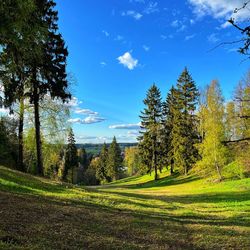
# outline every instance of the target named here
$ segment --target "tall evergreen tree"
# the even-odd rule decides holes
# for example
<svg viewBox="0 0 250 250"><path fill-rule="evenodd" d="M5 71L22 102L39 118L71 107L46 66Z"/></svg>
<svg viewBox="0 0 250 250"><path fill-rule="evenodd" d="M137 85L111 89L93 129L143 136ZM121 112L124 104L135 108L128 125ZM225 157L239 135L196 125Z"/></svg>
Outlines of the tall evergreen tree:
<svg viewBox="0 0 250 250"><path fill-rule="evenodd" d="M41 47L41 55L39 59L33 57L31 61L31 91L30 98L31 102L34 106L34 115L36 134L37 162L38 174L42 174L43 172L42 150L41 143L40 120L39 113L39 102L45 94L49 93L52 98L59 98L64 101L71 96L67 91L68 84L66 78L66 60L68 53L61 35L58 31L58 26L57 22L58 18L58 13L54 10L55 2L52 0L45 0L41 1L38 1L38 14L35 19L37 19L46 29L45 35L39 40L39 44ZM32 45L37 46L34 42Z"/></svg>
<svg viewBox="0 0 250 250"><path fill-rule="evenodd" d="M108 154L107 169L107 176L113 181L118 179L120 174L121 174L122 168L122 164L123 160L121 154L121 150L119 145L116 140L116 137L114 137L110 146L108 150Z"/></svg>
<svg viewBox="0 0 250 250"><path fill-rule="evenodd" d="M19 118L18 135L19 148L18 161L18 169L24 172L23 155L23 132L24 110L24 89L25 83L29 77L29 70L24 66L28 66L25 63L30 54L36 51L30 51L30 43L28 37L31 36L37 32L37 25L30 25L29 21L32 13L36 11L35 2L32 0L12 0L14 1L3 0L3 1L0 7L0 44L2 48L0 55L0 63L1 67L0 74L0 78L4 87L4 107L12 108L13 103L19 102L19 110L18 114Z"/></svg>
<svg viewBox="0 0 250 250"><path fill-rule="evenodd" d="M42 154L39 111L39 102L45 94L49 94L53 98L59 98L64 101L71 96L67 92L66 69L66 58L68 53L61 35L58 31L58 27L57 23L58 17L57 11L54 10L55 2L52 0L26 0L22 1L18 0L9 1L5 0L0 9L1 17L2 22L8 24L4 28L1 21L0 29L2 35L0 40L3 50L0 63L4 66L0 73L0 77L4 79L5 95L8 104L10 105L18 99L20 102L20 124L19 128L20 134L19 138L22 143L23 111L23 95L29 96L31 102L34 106L34 116L36 132L37 164L37 170L38 174L43 174Z"/></svg>
<svg viewBox="0 0 250 250"><path fill-rule="evenodd" d="M160 159L159 154L160 156L160 122L162 113L161 95L160 91L154 83L147 92L147 95L143 102L146 106L142 112L141 117L140 115L141 120L141 124L143 129L142 134L139 138L140 141L139 146L144 163L147 163L150 172L153 167L155 174L155 181L158 177L157 171L159 166Z"/></svg>
<svg viewBox="0 0 250 250"><path fill-rule="evenodd" d="M162 151L161 149L162 154L162 158L165 165L170 165L170 174L174 174L174 153L172 145L172 139L173 135L172 132L174 124L173 125L174 119L174 115L176 107L177 108L176 104L177 106L175 95L176 89L172 86L168 94L165 102L163 102L162 117L162 122L161 143Z"/></svg>
<svg viewBox="0 0 250 250"><path fill-rule="evenodd" d="M68 138L68 142L65 155L65 165L63 175L63 179L66 180L68 173L68 172L71 168L71 174L72 184L74 180L73 179L74 167L76 167L78 162L77 151L77 149L75 143L74 134L72 128L71 128L69 132Z"/></svg>
<svg viewBox="0 0 250 250"><path fill-rule="evenodd" d="M103 183L110 180L109 179L107 175L108 156L108 148L106 144L107 143L104 143L101 150L99 159L98 163L96 167L96 178L102 183Z"/></svg>
<svg viewBox="0 0 250 250"><path fill-rule="evenodd" d="M173 116L173 126L171 134L172 140L171 139L174 155L174 161L176 166L178 166L185 175L189 172L188 171L195 162L197 158L198 153L195 145L198 141L197 122L195 113L197 102L198 96L198 92L195 83L192 78L186 67L181 74L177 82L177 87L174 93L174 97L176 100Z"/></svg>

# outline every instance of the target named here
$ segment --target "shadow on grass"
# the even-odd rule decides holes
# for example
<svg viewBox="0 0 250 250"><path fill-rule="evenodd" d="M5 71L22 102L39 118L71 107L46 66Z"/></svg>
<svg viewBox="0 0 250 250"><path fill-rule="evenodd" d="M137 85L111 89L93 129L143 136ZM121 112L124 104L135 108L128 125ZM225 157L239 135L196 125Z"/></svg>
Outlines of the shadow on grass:
<svg viewBox="0 0 250 250"><path fill-rule="evenodd" d="M129 182L130 179L127 178L123 181L119 181L118 183L105 185L102 187L101 185L100 188L106 188L108 188L107 189L116 187L133 189L158 187L169 186L173 185L177 185L186 183L201 179L200 178L200 177L194 175L186 176L181 176L180 174L176 173L176 174L169 176L161 178L162 179L148 181L144 183L134 184L121 184L124 183ZM136 177L131 177L130 176L131 180L135 181L141 177L134 178Z"/></svg>

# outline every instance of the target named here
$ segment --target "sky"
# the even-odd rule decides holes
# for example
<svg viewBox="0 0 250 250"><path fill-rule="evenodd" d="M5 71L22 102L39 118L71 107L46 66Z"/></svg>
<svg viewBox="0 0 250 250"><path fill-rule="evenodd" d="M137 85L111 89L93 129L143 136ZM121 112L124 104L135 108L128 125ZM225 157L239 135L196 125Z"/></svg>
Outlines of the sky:
<svg viewBox="0 0 250 250"><path fill-rule="evenodd" d="M226 21L232 16L234 9L241 6L244 0L160 0L156 1L142 0L56 0L59 17L59 27L69 51L67 67L69 78L72 83L70 87L73 97L69 104L71 111L69 122L72 126L78 143L97 143L110 142L115 135L119 142L135 142L138 135L140 111L144 108L143 101L150 86L155 83L160 89L164 100L170 87L175 84L184 67L187 67L198 87L202 88L215 79L219 80L226 101L231 98L234 88L247 71L249 67L249 61L237 52L237 44L216 46L223 42L231 42L240 38L240 33ZM250 18L250 10L243 10L234 15L237 21L243 23Z"/></svg>

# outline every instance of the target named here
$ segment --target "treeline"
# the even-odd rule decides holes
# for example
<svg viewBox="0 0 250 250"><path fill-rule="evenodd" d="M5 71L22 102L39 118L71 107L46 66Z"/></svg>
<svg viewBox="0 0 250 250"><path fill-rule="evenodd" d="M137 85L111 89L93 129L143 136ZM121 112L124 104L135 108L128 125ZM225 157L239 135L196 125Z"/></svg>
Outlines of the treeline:
<svg viewBox="0 0 250 250"><path fill-rule="evenodd" d="M229 171L233 172L237 175L242 176L249 174L250 170L250 148L249 144L250 138L250 73L240 82L235 91L233 101L225 102L218 81L214 80L203 90L198 91L197 87L186 67L178 79L176 85L171 87L167 95L166 99L162 101L160 89L154 84L148 91L144 101L145 107L141 114L141 124L142 130L139 139L139 150L140 160L146 168L148 173L154 171L156 180L159 172L165 167L169 168L172 175L176 171L186 175L191 169L205 176L209 176L217 174L219 180L223 179L222 171L225 166L231 163Z"/></svg>
<svg viewBox="0 0 250 250"><path fill-rule="evenodd" d="M17 166L20 171L25 171L41 175L49 175L54 165L58 167L61 158L60 153L63 148L64 141L63 130L66 131L65 122L69 114L68 107L62 104L71 98L68 88L68 83L66 69L66 60L68 53L63 38L58 29L58 13L54 8L56 4L53 0L2 0L0 7L0 82L0 106L9 110L13 118L2 118L0 123L2 135L0 141L0 161L6 163Z"/></svg>

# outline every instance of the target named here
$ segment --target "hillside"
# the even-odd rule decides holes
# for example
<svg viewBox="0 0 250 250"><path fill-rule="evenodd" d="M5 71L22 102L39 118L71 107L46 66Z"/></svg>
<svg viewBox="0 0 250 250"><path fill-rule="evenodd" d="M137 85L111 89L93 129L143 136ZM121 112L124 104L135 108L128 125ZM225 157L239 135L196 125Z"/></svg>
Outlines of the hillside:
<svg viewBox="0 0 250 250"><path fill-rule="evenodd" d="M181 177L177 176L171 177L163 173L160 180L154 183L153 176L132 177L101 187L77 187L21 173L4 167L0 167L0 249L250 249L250 241L249 237L250 229L250 179L234 180L217 183L212 183L194 176Z"/></svg>

